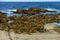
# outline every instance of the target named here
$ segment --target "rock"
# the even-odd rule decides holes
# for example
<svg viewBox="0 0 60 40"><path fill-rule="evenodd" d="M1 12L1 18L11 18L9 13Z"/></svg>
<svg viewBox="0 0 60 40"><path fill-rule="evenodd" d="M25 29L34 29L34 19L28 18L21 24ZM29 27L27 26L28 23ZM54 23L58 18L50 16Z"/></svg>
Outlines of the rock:
<svg viewBox="0 0 60 40"><path fill-rule="evenodd" d="M53 23L54 22L60 21L60 18L58 17L58 14L54 14L54 15L47 15L47 14L46 15L40 14L34 16L11 16L11 17L4 17L3 19L1 16L0 21L1 23L0 24L2 24L1 26L3 26L4 25L4 27L1 27L1 31L2 29L5 30L4 27L6 28L9 27L8 29L13 32L15 32L15 33L36 33L37 30L38 32L44 32L45 31L45 29L47 30L53 30L55 26L53 24L48 24L48 23ZM41 9L32 9L32 11L31 11L31 9L28 10L24 10L25 13L32 15L34 11L34 12L38 10L41 10ZM54 27L50 27L50 25L52 26L54 26ZM32 12L32 14L30 14L30 12ZM10 20L13 20L13 21L10 21ZM28 11L29 13L27 13ZM12 24L11 22L13 22ZM6 30L7 32L8 30ZM20 12L20 11L17 11ZM47 25L44 24L47 24ZM46 26L46 27L43 27ZM59 15L60 16L60 15ZM43 26L44 25L44 26ZM49 27L50 27L50 28ZM45 29L44 28L45 28Z"/></svg>
<svg viewBox="0 0 60 40"><path fill-rule="evenodd" d="M41 8L30 8L27 10L23 10L17 9L16 11L12 11L13 13L18 14L27 14L32 15L37 14L41 12L54 12L56 11L51 11Z"/></svg>
<svg viewBox="0 0 60 40"><path fill-rule="evenodd" d="M4 30L4 25L2 24L0 24L0 30Z"/></svg>
<svg viewBox="0 0 60 40"><path fill-rule="evenodd" d="M6 17L6 13L0 11L0 17Z"/></svg>
<svg viewBox="0 0 60 40"><path fill-rule="evenodd" d="M11 20L9 21L7 22L9 23L13 23L15 21Z"/></svg>
<svg viewBox="0 0 60 40"><path fill-rule="evenodd" d="M20 14L25 14L24 10L17 9L16 11L12 11L13 13Z"/></svg>
<svg viewBox="0 0 60 40"><path fill-rule="evenodd" d="M58 26L52 23L48 23L50 24L45 24L44 26L44 30L45 28L47 32L53 32L55 28L59 27Z"/></svg>
<svg viewBox="0 0 60 40"><path fill-rule="evenodd" d="M55 31L58 33L60 33L60 27L55 27L54 30Z"/></svg>
<svg viewBox="0 0 60 40"><path fill-rule="evenodd" d="M49 11L42 8L30 8L29 10L33 11L36 12L34 11L39 12L47 12Z"/></svg>

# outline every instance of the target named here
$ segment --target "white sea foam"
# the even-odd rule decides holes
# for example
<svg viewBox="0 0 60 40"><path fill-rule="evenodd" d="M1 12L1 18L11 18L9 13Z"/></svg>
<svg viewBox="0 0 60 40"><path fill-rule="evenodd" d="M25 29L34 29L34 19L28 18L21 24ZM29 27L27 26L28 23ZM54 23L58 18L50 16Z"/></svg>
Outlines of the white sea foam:
<svg viewBox="0 0 60 40"><path fill-rule="evenodd" d="M10 11L16 11L16 9L12 9L8 11L12 12Z"/></svg>
<svg viewBox="0 0 60 40"><path fill-rule="evenodd" d="M58 9L50 8L46 8L47 10L52 11L57 11L55 12L60 13L60 10Z"/></svg>
<svg viewBox="0 0 60 40"><path fill-rule="evenodd" d="M52 23L58 25L58 27L60 27L60 23L53 22L55 23Z"/></svg>
<svg viewBox="0 0 60 40"><path fill-rule="evenodd" d="M47 10L52 11L57 11L57 9L53 9L47 8Z"/></svg>
<svg viewBox="0 0 60 40"><path fill-rule="evenodd" d="M0 10L2 12L7 13L7 16L13 16L14 15L13 12L10 11L16 11L16 9L8 9L6 10Z"/></svg>
<svg viewBox="0 0 60 40"><path fill-rule="evenodd" d="M24 8L24 10L28 10L28 8Z"/></svg>
<svg viewBox="0 0 60 40"><path fill-rule="evenodd" d="M56 12L51 12L39 13L42 14L59 14L60 12L60 10L59 9L49 8L44 8L47 10L51 11L55 11Z"/></svg>

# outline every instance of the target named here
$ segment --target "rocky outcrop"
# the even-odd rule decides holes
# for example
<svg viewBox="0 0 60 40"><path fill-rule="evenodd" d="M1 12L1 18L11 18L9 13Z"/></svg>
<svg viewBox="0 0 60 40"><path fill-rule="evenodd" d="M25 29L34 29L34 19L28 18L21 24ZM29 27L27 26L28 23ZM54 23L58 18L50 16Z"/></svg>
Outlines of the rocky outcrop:
<svg viewBox="0 0 60 40"><path fill-rule="evenodd" d="M54 30L55 31L58 33L60 33L60 27L55 27Z"/></svg>
<svg viewBox="0 0 60 40"><path fill-rule="evenodd" d="M6 17L6 13L0 11L0 17Z"/></svg>
<svg viewBox="0 0 60 40"><path fill-rule="evenodd" d="M54 12L56 11L51 11L41 8L30 8L27 10L23 10L17 9L17 11L12 11L13 13L18 14L27 14L32 15L37 14L41 12Z"/></svg>
<svg viewBox="0 0 60 40"><path fill-rule="evenodd" d="M11 31L12 33L12 31L16 33L32 33L41 32L45 32L44 26L42 26L48 23L59 22L60 20L60 16L59 18L60 14L54 14L50 15L44 14L46 15L40 14L32 16L33 13L34 14L38 12L49 12L49 11L44 9L38 8L31 8L27 10L22 10L18 9L16 13L19 14L17 13L21 14L19 13L26 14L30 14L31 16L9 16L11 17L3 16L5 17L1 16L0 21L0 26L1 24L0 30L5 30L4 28L8 28L6 30L8 32ZM2 27L2 25L3 25L3 26ZM9 30L10 31L8 31L8 30Z"/></svg>
<svg viewBox="0 0 60 40"><path fill-rule="evenodd" d="M49 23L44 25L44 30L45 28L47 32L54 32L54 29L59 27L57 25L52 23Z"/></svg>
<svg viewBox="0 0 60 40"><path fill-rule="evenodd" d="M44 25L44 30L45 28L46 32L56 33L60 33L60 27L53 23L49 23Z"/></svg>
<svg viewBox="0 0 60 40"><path fill-rule="evenodd" d="M60 15L57 14L53 15L45 15L39 14L41 15L31 16L33 17L27 16L20 16L22 17L15 16L3 18L2 19L1 21L4 22L0 24L4 25L4 26L4 27L3 27L2 28L1 26L1 31L2 29L3 28L4 31L4 28L5 26L6 27L8 27L9 30L14 32L17 33L34 33L38 31L39 32L45 32L44 26L42 26L48 23L51 23L60 21L59 15L60 17ZM11 23L8 22L11 20L13 20L13 22ZM7 29L7 31L8 31L8 30Z"/></svg>

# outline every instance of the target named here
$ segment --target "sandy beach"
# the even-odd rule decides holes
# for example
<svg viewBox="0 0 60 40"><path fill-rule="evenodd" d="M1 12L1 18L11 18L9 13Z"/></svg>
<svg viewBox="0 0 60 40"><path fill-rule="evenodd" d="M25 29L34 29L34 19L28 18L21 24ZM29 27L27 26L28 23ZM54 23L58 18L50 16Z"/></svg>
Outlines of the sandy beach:
<svg viewBox="0 0 60 40"><path fill-rule="evenodd" d="M16 34L12 32L10 32L10 36L12 39L13 40L60 40L60 34L59 34L55 32L51 33L52 32L48 33L39 33L29 34L31 35L27 34L22 34L24 33L20 34ZM10 39L9 38L8 33L4 31L0 31L0 40L12 40Z"/></svg>

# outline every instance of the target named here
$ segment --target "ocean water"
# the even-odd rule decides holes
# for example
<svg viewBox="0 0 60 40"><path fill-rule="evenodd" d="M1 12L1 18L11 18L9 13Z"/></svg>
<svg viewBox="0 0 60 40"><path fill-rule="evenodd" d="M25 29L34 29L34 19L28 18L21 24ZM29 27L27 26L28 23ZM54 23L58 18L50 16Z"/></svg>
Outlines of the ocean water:
<svg viewBox="0 0 60 40"><path fill-rule="evenodd" d="M33 7L34 8L49 8L56 9L60 9L60 2L0 2L0 9L17 9L21 8L19 9L29 8Z"/></svg>
<svg viewBox="0 0 60 40"><path fill-rule="evenodd" d="M15 11L17 9L22 9L35 8L43 8L48 10L57 11L55 12L48 12L44 14L56 14L60 13L60 2L0 2L0 11L7 13L7 16L13 16L14 14L10 11ZM57 24L59 27L60 25L60 23L54 23ZM21 13L20 15L16 14L15 15L21 16ZM42 12L42 14L43 14L43 13Z"/></svg>
<svg viewBox="0 0 60 40"><path fill-rule="evenodd" d="M14 15L9 11L15 11L17 9L22 9L35 8L43 8L49 10L56 11L58 11L54 13L52 12L53 13L48 12L45 14L51 14L60 13L60 2L0 2L0 11L8 13L8 17L9 16ZM10 14L11 14L12 15L10 15Z"/></svg>

